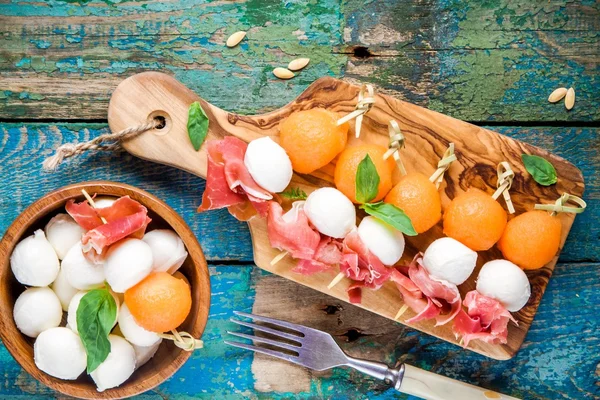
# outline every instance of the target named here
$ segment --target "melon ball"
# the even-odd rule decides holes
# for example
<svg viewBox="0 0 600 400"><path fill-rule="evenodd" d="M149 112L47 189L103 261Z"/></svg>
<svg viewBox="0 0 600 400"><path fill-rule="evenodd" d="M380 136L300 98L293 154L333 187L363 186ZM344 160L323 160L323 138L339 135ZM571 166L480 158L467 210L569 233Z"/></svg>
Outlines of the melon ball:
<svg viewBox="0 0 600 400"><path fill-rule="evenodd" d="M107 252L104 267L104 271L106 280L113 290L118 293L123 293L128 289L134 286L141 281L152 272L153 260L152 250L147 243L139 239L127 238L111 246Z"/></svg>
<svg viewBox="0 0 600 400"><path fill-rule="evenodd" d="M361 222L358 227L358 234L363 243L366 245L370 252L374 254L384 265L390 266L396 264L402 256L405 246L405 241L402 233L388 224L372 216L366 216Z"/></svg>
<svg viewBox="0 0 600 400"><path fill-rule="evenodd" d="M44 331L39 335L34 344L34 360L37 367L44 372L54 377L67 380L75 380L83 373L87 365L87 358L85 350L81 340L78 335L67 328L61 327L56 327Z"/></svg>
<svg viewBox="0 0 600 400"><path fill-rule="evenodd" d="M290 183L293 173L291 161L285 150L277 143L269 137L263 137L250 142L247 148L244 159L244 163L250 174L259 186L272 193L282 192Z"/></svg>
<svg viewBox="0 0 600 400"><path fill-rule="evenodd" d="M151 346L144 347L133 344L132 345L134 349L136 357L136 369L138 369L147 362L154 356L162 342L162 338L157 342Z"/></svg>
<svg viewBox="0 0 600 400"><path fill-rule="evenodd" d="M82 250L81 242L77 242L68 252L62 262L61 267L65 272L68 281L70 285L80 290L88 290L104 286L105 276L104 269L101 264L95 264L89 261L85 256Z"/></svg>
<svg viewBox="0 0 600 400"><path fill-rule="evenodd" d="M444 237L434 241L426 250L423 257L423 263L424 267L429 273L433 277L444 280L456 285L462 284L472 273L476 265L477 253L456 240L448 237Z"/></svg>
<svg viewBox="0 0 600 400"><path fill-rule="evenodd" d="M120 310L118 318L118 322L120 330L124 337L126 339L132 344L145 347L154 345L156 343L161 340L157 333L149 331L138 325L128 308L127 304L123 304Z"/></svg>
<svg viewBox="0 0 600 400"><path fill-rule="evenodd" d="M16 300L13 311L13 315L17 328L25 335L35 338L42 332L50 328L59 327L62 317L62 307L59 299L53 291L47 287L26 289Z"/></svg>
<svg viewBox="0 0 600 400"><path fill-rule="evenodd" d="M108 339L111 345L111 349L107 358L90 374L96 385L99 392L119 386L127 380L134 372L136 365L136 358L134 348L123 338L119 336L110 334Z"/></svg>
<svg viewBox="0 0 600 400"><path fill-rule="evenodd" d="M56 280L52 283L51 288L54 292L60 301L63 310L66 311L68 310L68 306L70 302L73 297L79 290L71 285L68 280L64 268L61 268L57 277Z"/></svg>
<svg viewBox="0 0 600 400"><path fill-rule="evenodd" d="M509 261L500 259L487 262L482 268L477 279L476 288L479 293L483 295L497 300L509 311L514 312L518 311L525 306L531 294L530 284L526 275L518 266Z"/></svg>
<svg viewBox="0 0 600 400"><path fill-rule="evenodd" d="M172 274L175 278L183 280L187 285L191 287L191 285L189 281L186 276L181 273L180 271L176 271L176 272Z"/></svg>
<svg viewBox="0 0 600 400"><path fill-rule="evenodd" d="M68 307L67 316L67 325L73 332L78 333L77 318L77 310L79 306L80 302L84 295L88 293L88 291L81 291L74 295ZM117 307L117 314L114 322L113 327L117 324L118 318L120 311L120 302L117 295L111 291L111 294L115 300Z"/></svg>
<svg viewBox="0 0 600 400"><path fill-rule="evenodd" d="M47 239L55 250L59 260L63 260L67 253L74 245L80 241L85 232L75 221L70 215L63 213L59 213L50 220L44 229Z"/></svg>
<svg viewBox="0 0 600 400"><path fill-rule="evenodd" d="M304 206L304 210L309 220L316 228L320 232L325 235L335 238L344 238L356 225L356 211L352 202L341 192L335 188L325 187L316 190L309 195Z"/></svg>
<svg viewBox="0 0 600 400"><path fill-rule="evenodd" d="M156 229L145 234L142 240L148 244L152 251L153 261L152 272L167 272L172 274L179 269L187 257L188 254L182 241L178 235L172 230L168 229Z"/></svg>
<svg viewBox="0 0 600 400"><path fill-rule="evenodd" d="M111 206L117 199L116 197L110 196L97 196L94 200L95 208L99 209L103 208L107 208Z"/></svg>
<svg viewBox="0 0 600 400"><path fill-rule="evenodd" d="M59 270L59 261L55 251L42 230L36 230L33 235L26 238L18 243L12 253L10 260L10 265L13 273L18 281L24 285L42 287L50 285L57 277Z"/></svg>

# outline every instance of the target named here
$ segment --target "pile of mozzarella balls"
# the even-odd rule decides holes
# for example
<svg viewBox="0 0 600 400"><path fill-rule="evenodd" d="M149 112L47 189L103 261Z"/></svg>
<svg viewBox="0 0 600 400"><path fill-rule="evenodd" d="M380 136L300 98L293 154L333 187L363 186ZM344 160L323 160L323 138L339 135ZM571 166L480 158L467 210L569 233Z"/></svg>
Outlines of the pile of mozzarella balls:
<svg viewBox="0 0 600 400"><path fill-rule="evenodd" d="M38 230L18 243L11 256L10 263L13 274L19 282L27 287L15 302L13 314L17 328L25 335L36 339L34 345L34 357L36 366L49 375L66 380L75 380L85 371L87 363L86 351L78 335L76 315L80 299L90 290L103 287L108 283L117 305L117 317L110 337L111 351L107 359L92 372L91 376L99 391L119 386L154 355L162 340L157 333L147 331L136 323L123 300L123 293L153 272L167 272L183 276L177 270L185 261L187 254L184 244L174 231L162 229L153 230L146 233L142 240L127 238L109 247L104 264L93 264L84 257L81 248L81 240L84 230L67 213L59 213L48 222L44 230ZM114 202L114 198L100 197L95 200L97 208L108 207ZM66 311L66 327L64 323L63 311Z"/></svg>

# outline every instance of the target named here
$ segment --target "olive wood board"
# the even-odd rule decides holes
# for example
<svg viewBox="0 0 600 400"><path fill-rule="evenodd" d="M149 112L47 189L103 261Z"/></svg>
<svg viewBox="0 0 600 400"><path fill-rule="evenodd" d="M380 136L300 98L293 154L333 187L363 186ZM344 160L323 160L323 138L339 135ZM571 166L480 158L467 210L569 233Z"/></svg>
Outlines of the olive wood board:
<svg viewBox="0 0 600 400"><path fill-rule="evenodd" d="M392 118L398 122L406 139L406 145L401 154L407 170L431 175L449 144L453 142L458 160L451 165L440 188L443 209L457 195L474 186L491 194L495 191L497 182L496 165L502 161L509 161L516 175L510 192L517 214L533 209L535 203L553 203L564 191L581 197L585 188L581 171L569 162L544 150L497 133L385 95L376 94L375 105L364 117L360 139L354 138L354 121L350 122L348 146L358 140L388 147L388 123ZM227 135L233 135L247 142L267 135L278 141L279 125L290 113L315 107L322 107L344 115L354 110L360 87L331 77L319 78L295 100L279 109L265 114L246 116L228 112L210 104L172 77L159 72L145 72L127 78L115 90L109 103L108 120L113 133L136 126L158 115L166 119L165 128L148 131L124 142L125 149L131 154L144 159L173 166L204 178L207 172L207 154L204 147L195 151L188 137L186 128L189 104L198 100L209 118L209 129L207 141L220 139ZM349 281L344 280L329 291L326 286L339 271L329 271L309 276L291 272L296 262L288 256L272 267L269 262L280 252L269 245L265 219L254 217L249 223L256 265L265 270L348 302L346 291ZM514 315L519 325L509 324L508 344L489 344L476 340L469 343L469 349L495 359L509 359L518 351L531 324L559 254L542 269L527 272L532 288L532 295L527 305ZM379 291L364 289L361 307L392 320L403 303L394 283L388 281ZM557 184L547 187L540 186L528 175L521 160L521 153L534 154L546 158L555 166L559 179ZM290 186L303 188L308 194L317 187L332 186L335 161L310 175L294 174ZM415 237L406 237L406 250L401 262L409 262L417 252L425 250L432 241L443 236L441 221L428 231ZM404 322L415 314L409 309L398 322L458 345L450 324L437 328L431 320L408 325ZM474 288L479 269L485 262L503 257L496 247L479 254L476 271L460 288L462 296ZM574 220L574 214L559 214L562 225L561 250ZM394 183L401 177L395 168Z"/></svg>

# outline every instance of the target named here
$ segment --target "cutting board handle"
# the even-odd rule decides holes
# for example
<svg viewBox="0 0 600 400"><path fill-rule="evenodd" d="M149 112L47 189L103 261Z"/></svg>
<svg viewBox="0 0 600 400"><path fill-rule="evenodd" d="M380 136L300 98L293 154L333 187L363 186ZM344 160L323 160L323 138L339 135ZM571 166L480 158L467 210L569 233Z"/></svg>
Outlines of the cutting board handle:
<svg viewBox="0 0 600 400"><path fill-rule="evenodd" d="M166 125L161 129L154 129L138 135L123 143L123 148L133 155L151 161L172 166L206 178L207 168L207 154L203 146L198 152L194 150L187 133L188 110L191 103L198 101L209 118L209 127L207 140L220 139L227 135L233 135L247 142L265 135L277 133L277 126L261 126L264 120L258 116L243 116L227 112L205 101L171 76L157 72L144 72L130 77L117 86L111 98L108 111L108 121L112 132L118 132L124 129L137 126L157 117L163 117Z"/></svg>

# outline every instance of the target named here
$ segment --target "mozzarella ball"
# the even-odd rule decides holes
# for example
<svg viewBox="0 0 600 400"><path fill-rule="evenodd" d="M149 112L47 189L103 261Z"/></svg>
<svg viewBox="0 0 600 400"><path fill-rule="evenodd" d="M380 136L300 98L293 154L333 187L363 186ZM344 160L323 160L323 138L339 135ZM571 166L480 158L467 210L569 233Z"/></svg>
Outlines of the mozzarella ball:
<svg viewBox="0 0 600 400"><path fill-rule="evenodd" d="M95 208L99 209L103 208L107 208L111 206L117 199L116 197L110 196L97 196L94 200Z"/></svg>
<svg viewBox="0 0 600 400"><path fill-rule="evenodd" d="M283 148L269 137L263 137L250 142L247 148L244 159L244 163L250 174L259 186L272 193L282 192L289 185L293 173L291 161L289 157Z"/></svg>
<svg viewBox="0 0 600 400"><path fill-rule="evenodd" d="M24 291L16 300L13 311L13 315L17 328L25 335L35 338L42 332L50 328L59 327L62 317L62 309L60 301L54 292L46 286L39 288L30 288Z"/></svg>
<svg viewBox="0 0 600 400"><path fill-rule="evenodd" d="M426 250L423 257L423 263L424 267L433 277L444 280L456 285L462 284L472 273L476 265L477 253L456 240L448 237L444 237L434 241Z"/></svg>
<svg viewBox="0 0 600 400"><path fill-rule="evenodd" d="M482 268L477 279L476 288L479 293L486 296L497 300L509 311L514 312L518 311L526 305L531 293L530 284L526 275L520 268L511 262L501 259L487 262Z"/></svg>
<svg viewBox="0 0 600 400"><path fill-rule="evenodd" d="M44 331L39 335L34 344L34 360L37 367L44 372L54 377L67 380L75 380L83 373L87 365L87 358L85 350L81 340L78 335L67 328L61 327L56 327Z"/></svg>
<svg viewBox="0 0 600 400"><path fill-rule="evenodd" d="M148 331L142 327L138 325L126 304L123 304L119 313L118 322L120 330L124 337L126 339L132 344L145 347L155 345L160 339L157 333Z"/></svg>
<svg viewBox="0 0 600 400"><path fill-rule="evenodd" d="M147 362L154 356L163 340L161 339L157 342L151 346L144 347L133 344L132 345L134 349L136 358L136 369L138 369Z"/></svg>
<svg viewBox="0 0 600 400"><path fill-rule="evenodd" d="M69 214L61 213L55 216L49 221L44 230L47 239L55 250L59 260L63 260L67 253L74 245L80 241L85 232L75 221Z"/></svg>
<svg viewBox="0 0 600 400"><path fill-rule="evenodd" d="M390 266L396 264L402 256L405 246L405 241L402 233L388 224L372 216L366 216L361 222L358 227L358 234L363 243L366 245L370 252L374 254L384 265Z"/></svg>
<svg viewBox="0 0 600 400"><path fill-rule="evenodd" d="M67 325L73 332L78 333L77 318L77 310L79 306L80 302L84 295L88 293L88 291L80 291L74 295L68 307L67 316ZM114 322L113 327L117 324L118 318L120 311L120 302L116 293L111 291L112 296L115 300L117 307L117 314Z"/></svg>
<svg viewBox="0 0 600 400"><path fill-rule="evenodd" d="M68 310L68 306L70 302L73 297L79 290L71 285L68 280L64 268L61 268L57 277L56 280L52 283L51 288L54 292L60 301L63 310L66 311Z"/></svg>
<svg viewBox="0 0 600 400"><path fill-rule="evenodd" d="M356 226L356 211L352 202L341 192L335 188L325 187L316 190L309 195L304 206L304 210L309 220L316 228L320 232L325 235L335 238L343 238Z"/></svg>
<svg viewBox="0 0 600 400"><path fill-rule="evenodd" d="M80 291L73 296L69 304L67 314L67 325L73 332L78 333L76 314L77 310L82 297L88 292L84 291Z"/></svg>
<svg viewBox="0 0 600 400"><path fill-rule="evenodd" d="M182 241L174 231L169 229L156 229L145 234L142 240L150 246L153 258L153 264L152 268L153 272L167 272L171 274L178 270L185 260L188 254Z"/></svg>
<svg viewBox="0 0 600 400"><path fill-rule="evenodd" d="M56 252L45 236L43 230L36 230L33 235L26 238L18 243L12 253L10 260L10 265L13 273L18 281L22 284L28 286L35 286L42 287L50 285L57 277L59 270L59 261Z"/></svg>
<svg viewBox="0 0 600 400"><path fill-rule="evenodd" d="M107 358L90 374L96 385L99 392L119 386L127 380L134 372L136 365L136 358L134 348L123 338L119 336L110 334L109 339L112 348Z"/></svg>
<svg viewBox="0 0 600 400"><path fill-rule="evenodd" d="M128 289L134 286L142 280L152 272L153 260L152 250L147 243L139 239L127 238L111 246L107 252L104 267L104 271L106 280L112 289L118 293L123 293Z"/></svg>
<svg viewBox="0 0 600 400"><path fill-rule="evenodd" d="M81 242L77 242L68 252L61 264L61 267L66 275L68 281L70 285L80 290L88 290L104 286L105 277L104 270L102 265L92 263L85 257L82 251Z"/></svg>

